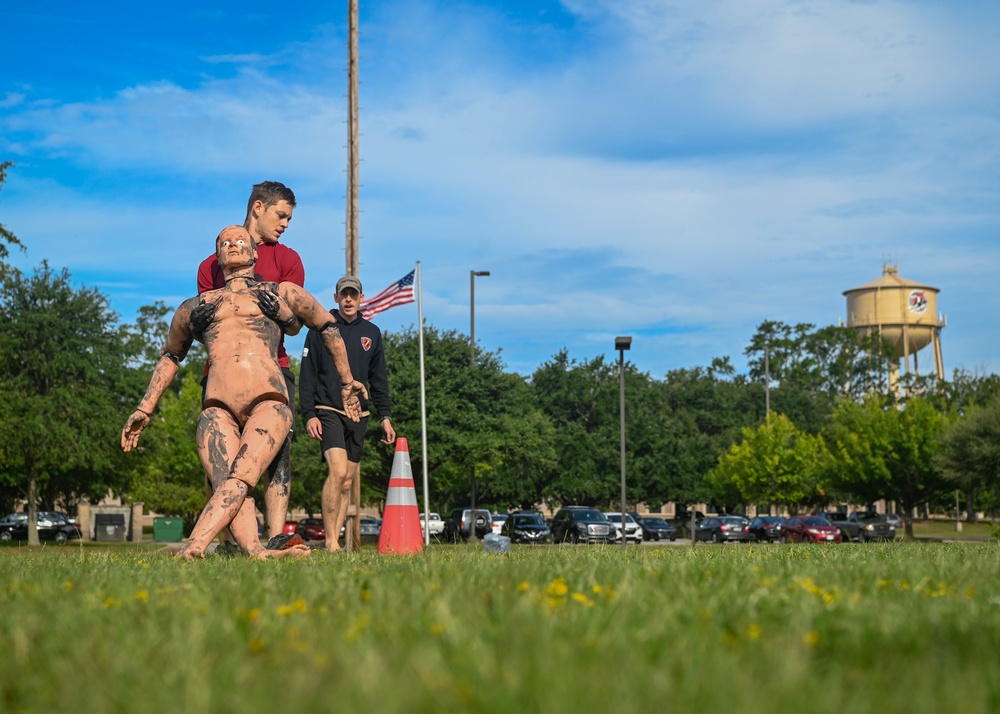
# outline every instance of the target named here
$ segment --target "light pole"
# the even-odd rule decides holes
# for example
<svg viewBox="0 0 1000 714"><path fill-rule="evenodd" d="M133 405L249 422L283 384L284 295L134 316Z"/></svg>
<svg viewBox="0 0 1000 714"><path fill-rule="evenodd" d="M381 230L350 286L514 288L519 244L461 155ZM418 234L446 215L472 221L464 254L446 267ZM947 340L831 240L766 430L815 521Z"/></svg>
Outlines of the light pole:
<svg viewBox="0 0 1000 714"><path fill-rule="evenodd" d="M470 270L470 365L475 367L475 278L478 276L490 276L490 271L474 271Z"/></svg>
<svg viewBox="0 0 1000 714"><path fill-rule="evenodd" d="M491 275L489 271L480 271L470 270L470 368L475 369L476 346L475 341L475 280L477 276L483 277ZM475 527L476 517L476 469L474 456L471 475L471 504L469 530L469 540L474 543L477 539Z"/></svg>
<svg viewBox="0 0 1000 714"><path fill-rule="evenodd" d="M624 547L627 543L626 530L627 515L626 506L626 466L625 443L625 397L624 366L624 351L629 350L632 340L632 336L617 336L615 340L615 348L620 354L619 366L620 386L620 426L621 510L622 543Z"/></svg>
<svg viewBox="0 0 1000 714"><path fill-rule="evenodd" d="M765 345L764 352L765 350L765 420L767 424L769 424L770 402L770 385L769 362L769 345Z"/></svg>

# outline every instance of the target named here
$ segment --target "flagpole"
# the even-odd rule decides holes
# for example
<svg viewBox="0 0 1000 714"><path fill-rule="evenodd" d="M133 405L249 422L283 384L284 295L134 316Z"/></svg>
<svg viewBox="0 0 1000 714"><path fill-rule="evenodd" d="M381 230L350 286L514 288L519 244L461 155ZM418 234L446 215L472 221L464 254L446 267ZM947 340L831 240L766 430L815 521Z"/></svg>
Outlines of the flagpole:
<svg viewBox="0 0 1000 714"><path fill-rule="evenodd" d="M423 336L422 301L422 275L420 261L416 261L417 304L418 314L418 336L420 385L421 431L422 457L422 469L424 504L424 531L425 545L429 545L430 541L429 534L429 488L427 442L426 409L425 380Z"/></svg>

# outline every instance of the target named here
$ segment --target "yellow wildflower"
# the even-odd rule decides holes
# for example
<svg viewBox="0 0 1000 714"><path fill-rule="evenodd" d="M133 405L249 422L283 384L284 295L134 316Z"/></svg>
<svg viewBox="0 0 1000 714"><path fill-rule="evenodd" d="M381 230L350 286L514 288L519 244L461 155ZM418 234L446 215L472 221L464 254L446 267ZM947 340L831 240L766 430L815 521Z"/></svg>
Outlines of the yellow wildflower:
<svg viewBox="0 0 1000 714"><path fill-rule="evenodd" d="M546 595L550 597L565 597L568 593L568 587L563 577L558 577L550 583L546 589Z"/></svg>
<svg viewBox="0 0 1000 714"><path fill-rule="evenodd" d="M593 607L594 603L583 593L573 593L571 597L575 601L587 607Z"/></svg>

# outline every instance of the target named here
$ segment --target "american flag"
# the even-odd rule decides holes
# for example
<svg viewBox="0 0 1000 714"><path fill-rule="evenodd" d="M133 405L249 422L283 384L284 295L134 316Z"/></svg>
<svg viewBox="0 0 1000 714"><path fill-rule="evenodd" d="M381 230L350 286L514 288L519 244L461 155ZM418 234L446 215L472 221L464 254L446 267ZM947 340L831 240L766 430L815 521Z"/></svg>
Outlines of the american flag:
<svg viewBox="0 0 1000 714"><path fill-rule="evenodd" d="M363 302L359 308L364 317L369 320L379 313L396 306L414 302L414 271L410 271L407 275L391 285L374 297Z"/></svg>

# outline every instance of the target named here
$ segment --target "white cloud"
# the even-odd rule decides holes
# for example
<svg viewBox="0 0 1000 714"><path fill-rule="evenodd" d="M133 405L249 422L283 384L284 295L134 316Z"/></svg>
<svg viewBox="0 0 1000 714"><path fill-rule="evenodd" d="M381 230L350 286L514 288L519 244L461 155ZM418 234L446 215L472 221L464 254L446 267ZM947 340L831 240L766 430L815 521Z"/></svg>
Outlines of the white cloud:
<svg viewBox="0 0 1000 714"><path fill-rule="evenodd" d="M725 354L736 358L762 319L834 323L844 307L840 291L873 279L886 255L895 255L905 275L942 285L941 305L975 303L977 293L953 285L1000 262L997 244L997 54L985 27L938 3L730 0L712 3L566 0L586 42L539 66L526 62L495 10L462 8L445 18L417 1L382 8L366 32L361 94L362 270L366 285L384 286L422 259L427 277L427 316L441 326L467 330L468 270L474 267L495 273L477 289L477 336L524 372L565 346L599 350L616 322L632 330L670 330L666 336L647 336L649 369L657 374ZM11 189L20 202L3 220L37 253L89 272L108 259L91 246L136 262L136 289L122 289L121 270L109 271L108 288L133 301L154 299L156 289L181 298L218 228L239 219L249 184L264 177L285 180L300 196L289 239L307 261L308 285L327 303L342 267L345 101L340 77L302 75L290 82L275 65L344 51L328 33L269 54L206 57L209 66L238 70L188 87L168 77L123 88L109 99L64 103L7 97L0 122L8 149L108 176L154 180L160 187L137 200L130 192L74 190L47 181ZM176 286L142 291L147 270L178 276ZM964 336L955 342L996 364L991 350ZM81 247L62 243L68 234L84 236Z"/></svg>

